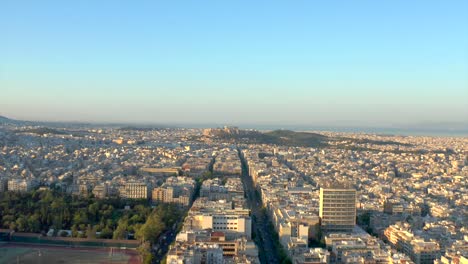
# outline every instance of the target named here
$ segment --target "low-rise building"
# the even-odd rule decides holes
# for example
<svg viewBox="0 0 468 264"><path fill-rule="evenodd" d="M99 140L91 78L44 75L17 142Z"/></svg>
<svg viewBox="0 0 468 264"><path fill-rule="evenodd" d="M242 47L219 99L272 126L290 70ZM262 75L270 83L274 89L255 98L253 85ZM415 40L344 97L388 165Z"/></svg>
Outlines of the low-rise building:
<svg viewBox="0 0 468 264"><path fill-rule="evenodd" d="M184 177L171 177L167 179L165 183L161 186L153 189L152 194L152 198L153 202L175 203L180 205L187 206L190 204L193 194L195 186L195 182L192 178Z"/></svg>
<svg viewBox="0 0 468 264"><path fill-rule="evenodd" d="M30 191L37 186L37 183L35 181L26 179L12 179L8 181L7 186L8 191L22 192L26 192Z"/></svg>
<svg viewBox="0 0 468 264"><path fill-rule="evenodd" d="M386 239L393 247L409 256L416 264L431 264L440 257L440 248L439 244L435 241L426 241L420 237L417 236L412 233L408 224L397 223L397 224L389 226L384 232L384 235Z"/></svg>

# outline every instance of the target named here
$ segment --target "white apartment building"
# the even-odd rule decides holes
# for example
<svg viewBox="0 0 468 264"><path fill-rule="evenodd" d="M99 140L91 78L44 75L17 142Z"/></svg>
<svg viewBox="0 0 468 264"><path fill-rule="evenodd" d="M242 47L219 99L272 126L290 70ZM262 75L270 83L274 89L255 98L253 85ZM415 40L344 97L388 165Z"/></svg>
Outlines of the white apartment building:
<svg viewBox="0 0 468 264"><path fill-rule="evenodd" d="M192 227L199 229L211 229L214 231L218 231L228 233L234 233L245 236L251 239L251 225L252 225L250 217L242 215L228 214L224 214L218 213L216 214L199 214L193 215L192 222Z"/></svg>

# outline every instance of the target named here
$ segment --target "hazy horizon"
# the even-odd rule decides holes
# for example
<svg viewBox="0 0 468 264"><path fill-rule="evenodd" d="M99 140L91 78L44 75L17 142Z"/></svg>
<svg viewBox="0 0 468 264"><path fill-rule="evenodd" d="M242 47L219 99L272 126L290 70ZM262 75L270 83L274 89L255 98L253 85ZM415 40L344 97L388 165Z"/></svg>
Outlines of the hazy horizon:
<svg viewBox="0 0 468 264"><path fill-rule="evenodd" d="M0 115L25 120L91 122L251 124L264 125L289 125L370 126L374 127L440 123L468 124L468 34L466 30L468 2L455 0L449 4L438 1L401 1L383 2L367 1L347 3L331 1L317 2L300 1L291 3L273 1L252 3L248 1L224 2L206 1L180 4L170 1L116 4L112 1L83 1L77 2L47 1L23 3L7 0L0 11L1 34L0 51Z"/></svg>
<svg viewBox="0 0 468 264"><path fill-rule="evenodd" d="M37 122L37 125L51 126L72 125L100 126L141 127L191 128L217 128L225 126L236 126L242 129L253 129L261 131L284 130L319 132L333 132L356 133L361 133L395 135L433 136L464 137L468 136L468 124L464 123L452 123L448 122L442 123L390 124L380 126L364 125L345 123L330 122L329 124L319 124L315 123L305 124L280 124L254 123L186 123L170 122L166 123L154 122L92 122L64 120L60 121L40 120L19 120L10 117L12 120Z"/></svg>

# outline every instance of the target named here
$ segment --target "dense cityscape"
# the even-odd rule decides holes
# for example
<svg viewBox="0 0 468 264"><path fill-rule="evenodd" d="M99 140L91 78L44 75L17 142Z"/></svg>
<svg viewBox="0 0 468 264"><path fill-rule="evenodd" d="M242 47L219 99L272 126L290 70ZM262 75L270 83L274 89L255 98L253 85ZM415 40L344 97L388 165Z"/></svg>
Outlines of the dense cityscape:
<svg viewBox="0 0 468 264"><path fill-rule="evenodd" d="M0 0L0 201L0 264L468 264L468 0L319 1L176 1L52 0L30 1Z"/></svg>
<svg viewBox="0 0 468 264"><path fill-rule="evenodd" d="M462 137L406 136L357 133L272 131L241 130L235 127L207 129L183 128L145 128L133 127L74 125L49 127L3 121L0 128L0 240L0 263L15 263L20 259L7 254L15 244L27 243L31 245L52 244L56 246L114 248L116 253L133 259L127 263L295 263L419 263L468 263L468 138ZM102 260L121 262L113 259L113 251Z"/></svg>

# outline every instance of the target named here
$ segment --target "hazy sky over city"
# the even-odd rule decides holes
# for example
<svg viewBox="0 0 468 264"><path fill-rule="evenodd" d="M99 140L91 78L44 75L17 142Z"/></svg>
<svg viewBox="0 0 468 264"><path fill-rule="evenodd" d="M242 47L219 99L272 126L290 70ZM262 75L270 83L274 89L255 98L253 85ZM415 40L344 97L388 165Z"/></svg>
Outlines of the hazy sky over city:
<svg viewBox="0 0 468 264"><path fill-rule="evenodd" d="M0 115L29 120L105 121L112 122L192 123L334 125L341 124L372 125L405 124L431 122L468 122L468 1L309 1L33 1L11 0L0 2Z"/></svg>

